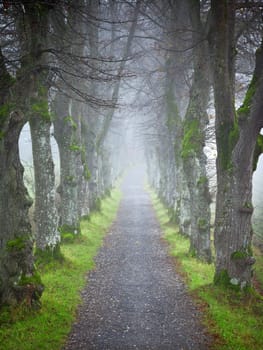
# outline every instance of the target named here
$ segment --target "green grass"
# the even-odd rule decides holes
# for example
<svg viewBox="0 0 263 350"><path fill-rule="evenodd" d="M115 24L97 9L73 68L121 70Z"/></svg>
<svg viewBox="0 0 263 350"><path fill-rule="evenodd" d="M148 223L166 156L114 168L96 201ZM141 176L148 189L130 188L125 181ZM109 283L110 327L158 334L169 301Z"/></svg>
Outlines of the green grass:
<svg viewBox="0 0 263 350"><path fill-rule="evenodd" d="M11 318L7 311L2 310L0 314L0 350L57 350L61 348L70 329L75 316L77 306L80 304L80 291L84 286L86 282L86 273L95 267L94 261L94 257L102 243L107 230L115 218L121 197L119 190L113 190L110 197L105 197L102 201L101 212L93 212L89 218L81 222L82 236L72 244L62 244L61 250L65 258L63 263L54 261L41 268L41 276L45 286L45 290L42 297L42 307L40 311L30 312L23 307L11 310Z"/></svg>
<svg viewBox="0 0 263 350"><path fill-rule="evenodd" d="M263 350L263 298L253 291L249 293L239 293L229 290L224 290L213 285L214 265L201 262L194 258L189 253L189 240L178 233L178 228L174 225L169 223L168 211L160 202L156 195L151 192L151 195L154 207L164 233L164 239L168 242L171 255L175 257L175 265L176 269L182 276L187 286L189 291L203 312L204 316L204 322L210 331L214 336L214 343L212 349L221 350ZM257 261L255 269L257 284L263 286L263 257L255 250Z"/></svg>

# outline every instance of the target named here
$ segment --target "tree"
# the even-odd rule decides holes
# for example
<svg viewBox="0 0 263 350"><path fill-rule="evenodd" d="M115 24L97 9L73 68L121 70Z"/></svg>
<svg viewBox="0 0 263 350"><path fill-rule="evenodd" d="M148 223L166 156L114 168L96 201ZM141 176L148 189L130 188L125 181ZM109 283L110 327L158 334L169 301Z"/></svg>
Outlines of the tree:
<svg viewBox="0 0 263 350"><path fill-rule="evenodd" d="M50 3L41 2L37 3L24 2L23 7L24 11L23 24L28 28L27 33L20 33L21 37L25 35L27 50L26 54L29 58L28 65L30 66L32 83L32 88L28 96L30 103L28 112L29 116L32 144L35 185L35 193L34 214L36 242L36 246L38 254L43 254L59 255L59 248L60 236L58 230L58 217L55 199L56 195L54 166L52 157L50 139L51 116L49 111L48 100L48 92L49 86L47 82L48 71L46 68L48 64L48 58L46 52L48 45L48 41L47 37L49 22L49 13L53 8ZM21 26L21 31L23 31L23 26Z"/></svg>
<svg viewBox="0 0 263 350"><path fill-rule="evenodd" d="M21 40L19 68L14 71L16 76L10 75L10 61L7 53L6 57L1 50L0 59L1 80L0 78L1 90L0 102L1 106L0 139L0 157L1 161L0 170L1 185L0 186L0 223L1 227L0 252L0 304L15 305L24 301L28 306L39 305L39 300L43 291L43 286L40 278L37 273L34 265L33 252L33 241L32 232L28 217L28 210L32 203L23 182L23 168L20 162L18 148L18 139L21 130L26 121L26 114L28 113L27 94L31 90L32 86L31 76L28 74L31 68L26 51L26 44ZM7 23L15 17L17 25L21 25L23 16L20 11L23 4L19 2L16 6L9 8L10 14L7 15ZM9 37L15 40L14 32L10 30ZM27 23L24 30L28 30Z"/></svg>
<svg viewBox="0 0 263 350"><path fill-rule="evenodd" d="M206 137L206 128L208 121L207 110L210 92L210 77L209 64L205 63L208 57L208 47L200 17L200 5L199 1L190 1L189 5L191 24L193 32L193 74L188 107L184 119L184 134L182 142L182 150L181 154L183 162L184 174L186 179L190 197L190 209L191 213L190 220L190 225L191 229L190 238L191 245L190 250L195 256L211 263L210 232L210 202L211 200L208 185L208 180L206 168L206 156L203 149L204 149Z"/></svg>
<svg viewBox="0 0 263 350"><path fill-rule="evenodd" d="M83 78L81 78L82 70L85 65L82 61L86 59L84 54L85 46L85 42L84 31L89 23L85 23L86 19L86 10L84 2L80 0L67 6L64 12L58 7L52 19L52 23L54 30L53 36L50 40L55 54L56 64L58 68L55 83L56 88L55 95L51 104L54 115L54 134L59 148L60 158L60 183L58 191L60 198L60 206L59 210L60 218L60 228L61 232L71 233L75 235L80 233L80 220L79 193L80 179L83 173L83 167L81 159L83 147L81 137L81 101L76 101L80 96L85 93Z"/></svg>
<svg viewBox="0 0 263 350"><path fill-rule="evenodd" d="M252 235L251 217L253 210L251 200L253 162L258 135L263 124L262 113L262 104L263 82L262 78L263 68L263 55L262 44L256 54L256 61L254 73L242 106L236 113L234 102L234 69L235 47L234 35L235 21L235 1L220 2L212 0L211 7L213 23L210 35L210 44L212 48L213 65L213 80L216 115L216 138L218 154L217 161L217 178L218 184L216 206L215 236L216 264L215 283L231 285L242 289L251 284L252 267L255 261L252 255L251 241Z"/></svg>

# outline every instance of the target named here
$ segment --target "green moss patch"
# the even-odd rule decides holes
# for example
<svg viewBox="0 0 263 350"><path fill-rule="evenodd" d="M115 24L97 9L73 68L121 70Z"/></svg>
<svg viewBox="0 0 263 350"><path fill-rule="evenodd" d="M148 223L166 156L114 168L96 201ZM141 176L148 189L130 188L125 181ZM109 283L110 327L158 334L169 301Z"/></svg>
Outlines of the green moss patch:
<svg viewBox="0 0 263 350"><path fill-rule="evenodd" d="M250 83L246 94L242 105L240 107L237 112L238 114L239 120L245 118L249 115L251 106L253 101L253 98L255 94L257 87L257 81L258 79L254 76L251 81Z"/></svg>
<svg viewBox="0 0 263 350"><path fill-rule="evenodd" d="M4 127L4 123L5 123L10 114L10 113L14 107L14 105L10 103L7 103L0 106L0 141L2 137L3 139L4 133L1 129Z"/></svg>
<svg viewBox="0 0 263 350"><path fill-rule="evenodd" d="M218 131L217 132L217 142L219 150L218 153L218 157L220 161L221 167L225 170L231 170L233 166L232 161L232 153L237 142L239 137L239 129L238 124L236 121L233 123L229 123L229 122L221 124Z"/></svg>
<svg viewBox="0 0 263 350"><path fill-rule="evenodd" d="M234 260L244 259L250 256L251 255L247 252L243 251L236 251L231 254L231 259Z"/></svg>
<svg viewBox="0 0 263 350"><path fill-rule="evenodd" d="M59 229L61 237L62 242L64 238L66 239L68 237L76 237L81 234L81 227L79 226L73 226L65 224L66 225L61 226Z"/></svg>
<svg viewBox="0 0 263 350"><path fill-rule="evenodd" d="M91 178L91 173L87 164L84 164L84 177L86 181L89 181Z"/></svg>
<svg viewBox="0 0 263 350"><path fill-rule="evenodd" d="M202 138L200 132L200 124L198 120L194 119L195 120L185 121L184 126L184 135L182 145L182 150L181 154L182 158L187 158L194 155L196 153L202 148Z"/></svg>
<svg viewBox="0 0 263 350"><path fill-rule="evenodd" d="M40 275L36 272L32 275L27 275L23 274L20 278L19 281L19 285L22 286L31 284L35 285L42 284L42 281Z"/></svg>
<svg viewBox="0 0 263 350"><path fill-rule="evenodd" d="M9 240L6 244L7 251L11 252L14 251L20 251L26 248L26 245L29 238L29 236L24 236L24 235L19 237L12 239L14 240Z"/></svg>
<svg viewBox="0 0 263 350"><path fill-rule="evenodd" d="M73 117L72 116L68 116L64 118L64 122L66 123L75 130L77 130L77 123L75 122Z"/></svg>
<svg viewBox="0 0 263 350"><path fill-rule="evenodd" d="M205 185L203 184L208 184L208 178L206 176L202 176L198 179L197 184L198 186Z"/></svg>
<svg viewBox="0 0 263 350"><path fill-rule="evenodd" d="M40 117L43 120L49 122L52 120L52 116L49 110L48 99L48 89L44 86L39 84L38 93L36 97L31 98L31 112L33 117L38 116L36 117Z"/></svg>
<svg viewBox="0 0 263 350"><path fill-rule="evenodd" d="M60 244L58 244L54 247L50 248L51 247L45 247L47 248L43 250L41 249L36 249L35 252L36 265L41 268L41 266L48 264L54 260L62 263L65 259L63 254L62 253L60 248Z"/></svg>
<svg viewBox="0 0 263 350"><path fill-rule="evenodd" d="M50 121L51 119L51 117L48 106L48 102L46 100L42 100L40 99L31 104L31 108L32 112L38 116L40 116L43 120Z"/></svg>
<svg viewBox="0 0 263 350"><path fill-rule="evenodd" d="M83 147L75 143L71 143L73 144L70 144L69 149L74 152L81 152L82 148Z"/></svg>

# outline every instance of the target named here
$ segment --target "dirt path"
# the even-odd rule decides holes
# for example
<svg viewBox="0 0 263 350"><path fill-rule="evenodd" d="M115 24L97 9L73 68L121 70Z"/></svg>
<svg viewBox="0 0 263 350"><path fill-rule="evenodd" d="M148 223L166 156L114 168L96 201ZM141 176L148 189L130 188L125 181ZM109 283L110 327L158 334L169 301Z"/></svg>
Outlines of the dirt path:
<svg viewBox="0 0 263 350"><path fill-rule="evenodd" d="M74 325L66 346L65 350L85 349L108 350L128 350L132 349L147 350L165 350L208 349L208 339L198 320L199 315L191 300L186 293L184 286L175 272L173 263L168 256L166 247L160 240L161 233L152 208L149 196L143 189L143 175L134 170L126 180L123 187L124 195L116 221L105 241L104 245L96 259L96 270L89 275L89 282L82 294L84 304L80 307L78 320Z"/></svg>

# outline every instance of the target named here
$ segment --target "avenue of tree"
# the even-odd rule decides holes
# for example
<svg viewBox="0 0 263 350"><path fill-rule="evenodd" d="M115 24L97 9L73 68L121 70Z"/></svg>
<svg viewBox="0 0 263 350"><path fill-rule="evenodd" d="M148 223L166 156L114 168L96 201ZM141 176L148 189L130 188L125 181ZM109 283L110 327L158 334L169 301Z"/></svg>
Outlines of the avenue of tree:
<svg viewBox="0 0 263 350"><path fill-rule="evenodd" d="M207 1L191 0L126 0L75 0L48 0L24 1L2 1L0 7L1 38L0 46L0 305L14 305L28 299L32 305L39 305L44 286L34 264L35 258L48 255L55 258L60 256L60 243L64 234L80 235L80 219L100 207L100 199L110 191L116 179L133 161L134 153L143 154L149 181L169 210L171 219L190 240L190 254L209 263L215 262L214 283L233 286L238 290L251 286L252 270L255 262L252 249L253 230L252 225L252 176L263 148L263 137L260 133L263 126L263 61L262 20L263 2L248 0ZM30 126L34 171L35 196L31 200L24 182L24 170L20 160L18 143L21 131L27 122ZM60 182L56 186L51 144L51 129L58 146L60 162ZM206 152L207 145L214 143L217 151L216 164L210 168ZM216 193L215 220L211 219L212 193ZM214 237L215 258L212 257L211 233ZM33 224L28 214L31 205L34 211ZM134 142L131 151L128 138ZM134 137L128 137L128 130Z"/></svg>

